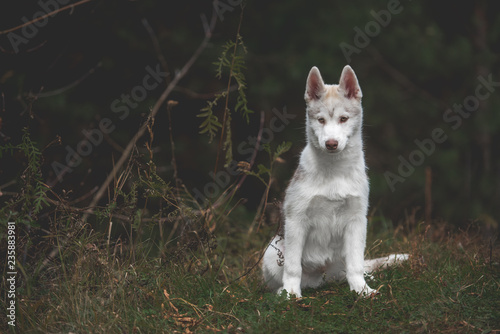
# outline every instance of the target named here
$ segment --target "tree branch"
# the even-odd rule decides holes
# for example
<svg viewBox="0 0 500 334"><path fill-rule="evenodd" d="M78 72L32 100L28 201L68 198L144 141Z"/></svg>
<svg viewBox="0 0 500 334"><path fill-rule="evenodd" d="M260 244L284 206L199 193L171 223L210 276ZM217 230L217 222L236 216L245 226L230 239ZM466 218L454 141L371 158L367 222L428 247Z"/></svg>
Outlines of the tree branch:
<svg viewBox="0 0 500 334"><path fill-rule="evenodd" d="M148 118L149 119L154 118L162 105L178 83L186 74L201 54L208 44L215 26L216 18L217 17L214 10L209 30L205 33L205 37L198 48L192 56L179 72L176 75L162 94L152 109ZM109 185L128 158L137 141L146 131L148 122L145 122L134 136L125 149L117 163L115 165L113 169L99 189L89 206L91 210L99 201L105 193ZM88 216L87 213L82 220L85 221Z"/></svg>
<svg viewBox="0 0 500 334"><path fill-rule="evenodd" d="M43 20L48 17L69 9L72 9L77 6L93 1L94 0L81 0L79 2L65 6L47 14L39 17L23 24L6 30L0 31L0 35L6 34L17 30L30 25L36 22Z"/></svg>
<svg viewBox="0 0 500 334"><path fill-rule="evenodd" d="M99 189L82 217L78 222L78 226L83 226L87 220L88 216L94 213L94 209L107 190L109 185L115 178L118 172L128 158L136 144L137 140L144 134L147 129L149 119L154 118L163 104L167 99L169 95L179 82L186 74L207 46L212 36L216 24L217 14L214 9L212 15L210 25L205 30L205 36L198 48L191 57L168 85L152 109L146 122L145 121L130 141L118 161L114 166L111 172ZM72 238L74 234L72 234L67 237L59 241L59 245L55 247L39 267L40 271L44 269L48 264L68 242ZM83 0L87 2L92 0ZM79 229L76 227L75 231Z"/></svg>

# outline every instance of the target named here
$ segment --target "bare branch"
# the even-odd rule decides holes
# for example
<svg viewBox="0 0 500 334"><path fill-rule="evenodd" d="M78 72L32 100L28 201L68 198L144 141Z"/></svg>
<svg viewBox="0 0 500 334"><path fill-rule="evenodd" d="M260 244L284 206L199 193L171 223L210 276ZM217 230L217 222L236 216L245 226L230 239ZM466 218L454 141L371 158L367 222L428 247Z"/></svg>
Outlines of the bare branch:
<svg viewBox="0 0 500 334"><path fill-rule="evenodd" d="M92 1L94 0L81 0L79 2L65 6L54 11L46 14L23 24L6 30L0 31L0 35L6 34L10 32L15 31L22 28L26 26L28 26L36 22L43 20L48 17L69 9L73 9L78 6Z"/></svg>
<svg viewBox="0 0 500 334"><path fill-rule="evenodd" d="M141 20L153 43L153 46L157 54L157 57L163 68L165 72L169 73L168 69L168 65L166 59L163 54L161 50L160 44L156 35L151 26L146 18L144 18Z"/></svg>
<svg viewBox="0 0 500 334"><path fill-rule="evenodd" d="M152 109L148 118L154 118L161 107L178 83L186 74L201 54L204 49L206 48L214 30L217 17L215 11L213 12L209 31L205 31L205 36L198 48L191 57L173 79L162 94ZM123 165L129 156L135 146L137 141L146 131L148 123L145 122L127 145L120 158L96 194L89 206L92 209L99 201L105 193L109 185ZM85 221L89 214L85 214L81 221Z"/></svg>
<svg viewBox="0 0 500 334"><path fill-rule="evenodd" d="M217 16L215 9L212 14L210 25L208 30L205 30L205 36L197 49L191 57L168 85L152 109L148 117L148 120L155 117L160 108L167 99L169 95L177 85L179 81L183 78L207 46L212 36L215 27ZM145 121L130 141L118 161L114 166L111 172L99 189L82 217L78 222L77 226L84 226L87 219L94 211L94 209L100 200L107 191L109 184L115 179L118 172L122 167L134 148L138 139L147 131L148 121ZM59 241L59 245L54 248L48 255L39 268L39 271L43 270L50 262L75 234L74 233L69 236Z"/></svg>

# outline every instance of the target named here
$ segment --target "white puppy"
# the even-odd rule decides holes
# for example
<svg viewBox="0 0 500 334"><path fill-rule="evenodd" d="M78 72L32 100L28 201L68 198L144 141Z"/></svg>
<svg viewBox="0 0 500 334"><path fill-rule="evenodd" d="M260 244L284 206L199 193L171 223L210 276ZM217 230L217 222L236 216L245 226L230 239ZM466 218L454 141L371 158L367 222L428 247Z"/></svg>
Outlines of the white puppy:
<svg viewBox="0 0 500 334"><path fill-rule="evenodd" d="M366 240L369 187L364 157L362 138L362 119L363 113L361 103L362 94L356 75L350 66L344 66L338 85L328 85L324 83L318 68L312 68L307 79L305 96L306 106L306 124L307 144L300 157L299 165L287 189L283 205L284 221L284 234L275 236L266 251L263 260L263 270L264 278L268 286L279 293L285 289L289 295L301 296L301 289L307 287L316 287L329 280L347 280L351 290L368 295L374 292L365 282L364 273L399 260L406 260L408 255L402 254L371 260L364 260L364 252Z"/></svg>

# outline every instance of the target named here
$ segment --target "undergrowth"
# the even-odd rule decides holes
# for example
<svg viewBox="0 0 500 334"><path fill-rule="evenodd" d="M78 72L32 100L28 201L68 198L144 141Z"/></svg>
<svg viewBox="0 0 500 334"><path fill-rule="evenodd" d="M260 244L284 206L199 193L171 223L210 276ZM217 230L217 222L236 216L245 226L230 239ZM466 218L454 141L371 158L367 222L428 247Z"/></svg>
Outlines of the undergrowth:
<svg viewBox="0 0 500 334"><path fill-rule="evenodd" d="M215 238L219 247L213 248L203 245L179 261L173 261L167 257L151 256L151 244L145 240L136 244L133 257L127 250L132 246L116 243L108 248L104 246L105 234L86 229L73 240L43 274L19 285L17 331L24 333L50 332L137 333L211 332L250 333L279 332L316 332L320 333L369 331L374 332L439 332L462 333L493 332L500 328L500 272L498 248L491 249L482 237L466 232L456 232L436 242L427 237L425 232L400 233L393 231L370 236L368 244L369 257L404 251L410 252L411 259L399 266L376 272L369 283L381 293L371 298L362 298L350 291L346 283L330 283L318 289L306 289L303 298L289 301L266 290L257 267L239 280L234 281L257 262L271 230L265 227L263 233L249 235L245 229L232 227ZM247 212L240 211L228 216L229 220L242 218Z"/></svg>

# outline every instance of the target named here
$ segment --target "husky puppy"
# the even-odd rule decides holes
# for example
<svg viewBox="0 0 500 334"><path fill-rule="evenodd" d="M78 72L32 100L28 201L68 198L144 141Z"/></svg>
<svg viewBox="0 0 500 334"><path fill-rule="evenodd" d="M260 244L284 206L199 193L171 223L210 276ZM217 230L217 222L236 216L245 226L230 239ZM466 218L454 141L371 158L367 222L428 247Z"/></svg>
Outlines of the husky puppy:
<svg viewBox="0 0 500 334"><path fill-rule="evenodd" d="M370 295L375 291L365 283L364 273L395 262L407 259L408 255L401 254L370 260L363 260L366 240L369 187L364 156L362 137L362 120L363 112L361 104L362 93L356 76L352 68L348 65L343 68L338 85L329 85L325 84L317 67L311 69L307 79L305 94L306 110L306 130L307 144L301 154L299 165L286 191L283 207L284 221L284 233L273 238L264 255L263 262L263 274L268 287L280 293L284 289L289 296L294 295L300 298L302 288L318 286L327 281L346 279L351 289L360 294Z"/></svg>

